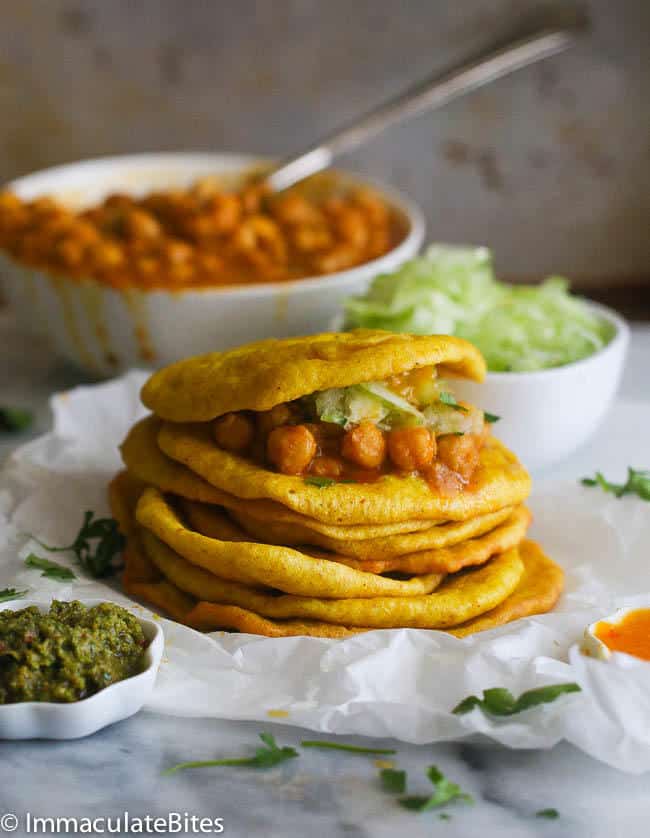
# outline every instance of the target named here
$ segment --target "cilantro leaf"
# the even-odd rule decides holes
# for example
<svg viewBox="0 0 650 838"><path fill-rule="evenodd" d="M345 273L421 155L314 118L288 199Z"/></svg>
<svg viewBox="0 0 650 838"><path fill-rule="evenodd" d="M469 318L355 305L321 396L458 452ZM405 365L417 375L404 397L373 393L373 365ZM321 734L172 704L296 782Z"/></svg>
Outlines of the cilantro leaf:
<svg viewBox="0 0 650 838"><path fill-rule="evenodd" d="M582 478L581 482L583 486L593 487L598 486L606 492L610 493L619 498L627 494L635 494L643 500L650 501L650 470L636 469L628 467L627 481L622 484L618 484L608 481L599 470L593 478L589 477Z"/></svg>
<svg viewBox="0 0 650 838"><path fill-rule="evenodd" d="M114 574L118 568L114 561L115 556L121 552L125 545L125 538L119 531L117 522L112 518L100 518L94 519L94 512L86 510L82 525L74 541L69 545L61 547L54 547L44 544L36 539L40 546L51 552L62 552L70 550L74 553L81 567L94 578L102 578Z"/></svg>
<svg viewBox="0 0 650 838"><path fill-rule="evenodd" d="M488 423L492 424L500 421L501 417L491 413L484 411L483 416L484 414L484 420Z"/></svg>
<svg viewBox="0 0 650 838"><path fill-rule="evenodd" d="M538 810L535 814L536 817L541 818L551 819L555 819L559 818L559 813L557 809L553 808L545 808L547 809Z"/></svg>
<svg viewBox="0 0 650 838"><path fill-rule="evenodd" d="M315 740L302 740L301 746L307 748L314 748L338 750L355 753L383 755L393 755L397 752L393 749L371 748L361 746L357 746L335 742L330 742Z"/></svg>
<svg viewBox="0 0 650 838"><path fill-rule="evenodd" d="M436 766L432 765L427 770L427 775L434 787L434 792L429 796L409 796L399 799L400 805L413 811L425 811L445 805L452 801L457 800L473 804L473 798L462 790L459 785L448 780Z"/></svg>
<svg viewBox="0 0 650 838"><path fill-rule="evenodd" d="M407 775L406 771L394 769L383 769L380 773L380 780L383 788L386 792L403 794L406 790Z"/></svg>
<svg viewBox="0 0 650 838"><path fill-rule="evenodd" d="M468 412L468 408L463 406L458 403L454 395L448 392L442 391L444 392L440 392L438 398L440 402L462 412Z"/></svg>
<svg viewBox="0 0 650 838"><path fill-rule="evenodd" d="M21 432L27 429L33 423L33 415L31 411L25 409L8 407L0 407L0 431L11 433Z"/></svg>
<svg viewBox="0 0 650 838"><path fill-rule="evenodd" d="M59 581L68 581L76 578L76 575L68 568L60 564L41 557L36 556L32 552L25 560L25 565L28 567L42 570L41 576L48 578L55 579Z"/></svg>
<svg viewBox="0 0 650 838"><path fill-rule="evenodd" d="M215 760L186 762L175 765L163 772L163 777L185 769L218 766L258 768L270 768L287 760L300 756L294 748L288 747L279 747L271 734L263 733L259 735L264 747L257 748L254 756L242 758L230 758Z"/></svg>
<svg viewBox="0 0 650 838"><path fill-rule="evenodd" d="M14 588L6 588L1 590L0 591L0 602L4 602L11 601L16 599L23 598L28 592L28 590L19 591Z"/></svg>
<svg viewBox="0 0 650 838"><path fill-rule="evenodd" d="M309 476L303 479L306 485L311 485L321 489L329 487L335 484L336 482L334 479L326 477L313 476Z"/></svg>
<svg viewBox="0 0 650 838"><path fill-rule="evenodd" d="M530 690L523 693L516 699L509 690L502 688L495 688L484 690L482 700L473 695L467 697L456 706L452 712L457 715L463 715L478 707L484 712L496 716L510 716L544 703L552 702L561 695L580 691L580 685L570 682L551 685Z"/></svg>

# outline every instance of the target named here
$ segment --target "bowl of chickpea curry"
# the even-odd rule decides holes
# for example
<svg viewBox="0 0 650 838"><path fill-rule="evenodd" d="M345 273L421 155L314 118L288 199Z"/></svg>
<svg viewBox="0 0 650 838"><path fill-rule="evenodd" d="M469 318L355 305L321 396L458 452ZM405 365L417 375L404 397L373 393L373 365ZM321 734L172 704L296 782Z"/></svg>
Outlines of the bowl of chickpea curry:
<svg viewBox="0 0 650 838"><path fill-rule="evenodd" d="M272 194L263 185L264 160L240 155L171 153L104 158L53 168L13 181L0 194L0 274L4 292L21 323L30 333L48 337L56 351L91 372L108 375L135 365L161 366L185 356L237 345L247 340L307 333L326 328L345 296L361 291L376 274L393 269L417 252L425 232L420 210L390 188L340 172L326 172L282 193Z"/></svg>

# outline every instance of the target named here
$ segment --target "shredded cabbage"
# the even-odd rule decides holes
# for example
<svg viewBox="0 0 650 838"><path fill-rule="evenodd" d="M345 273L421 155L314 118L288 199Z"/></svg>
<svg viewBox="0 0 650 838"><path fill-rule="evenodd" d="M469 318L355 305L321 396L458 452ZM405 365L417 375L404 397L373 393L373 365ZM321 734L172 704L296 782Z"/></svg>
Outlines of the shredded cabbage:
<svg viewBox="0 0 650 838"><path fill-rule="evenodd" d="M565 365L589 356L607 344L615 334L613 327L590 311L581 299L569 294L568 281L560 277L550 277L539 286L512 286L495 279L490 250L433 244L422 257L406 262L396 273L377 276L365 296L349 298L345 304L346 328L364 327L419 334L453 334L467 339L480 349L491 371L529 371Z"/></svg>

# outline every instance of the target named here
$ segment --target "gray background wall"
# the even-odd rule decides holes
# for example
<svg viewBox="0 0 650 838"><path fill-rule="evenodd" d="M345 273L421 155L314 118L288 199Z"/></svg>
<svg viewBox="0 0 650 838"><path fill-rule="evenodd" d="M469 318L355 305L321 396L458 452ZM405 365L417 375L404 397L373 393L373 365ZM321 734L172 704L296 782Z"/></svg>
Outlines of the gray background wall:
<svg viewBox="0 0 650 838"><path fill-rule="evenodd" d="M0 0L0 179L52 164L100 154L159 149L220 149L285 154L422 77L486 45L543 3L517 0L195 0ZM345 161L346 166L387 179L411 194L427 211L430 239L485 243L495 248L499 269L507 276L534 277L550 272L568 272L583 286L650 279L648 230L650 215L650 1L642 0L593 0L585 4L594 22L591 34L576 49L391 131Z"/></svg>

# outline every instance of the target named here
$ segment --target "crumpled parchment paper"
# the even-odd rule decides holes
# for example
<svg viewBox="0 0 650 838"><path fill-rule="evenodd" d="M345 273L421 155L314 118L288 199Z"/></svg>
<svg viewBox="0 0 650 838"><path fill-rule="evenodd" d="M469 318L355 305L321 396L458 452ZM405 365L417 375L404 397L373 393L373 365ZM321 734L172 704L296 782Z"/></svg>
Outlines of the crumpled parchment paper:
<svg viewBox="0 0 650 838"><path fill-rule="evenodd" d="M371 632L340 641L313 638L268 638L218 632L206 636L162 618L167 646L149 709L174 715L263 720L276 719L322 732L394 737L412 743L429 743L480 735L513 748L548 748L564 738L597 759L634 774L650 769L650 664L620 654L607 664L582 656L577 647L586 625L625 604L650 604L650 505L632 496L621 500L581 486L575 481L547 479L538 482L530 503L535 517L532 534L566 570L567 590L554 613L527 619L462 640L438 632L421 630L388 630ZM104 597L147 612L120 593L118 581L96 581L82 576L67 584L50 580L23 565L30 551L47 556L28 533L49 544L70 544L79 528L85 509L107 514L106 485L120 465L117 447L132 423L144 413L138 394L146 373L132 372L109 383L73 390L53 398L54 426L52 432L15 451L0 475L0 587L29 588L32 600ZM650 464L650 435L650 402L619 402L608 420L607 443L593 468L615 468L614 479L623 478L626 466ZM492 718L477 710L461 717L450 711L466 695L500 685L516 693L546 684L577 681L583 690L511 717ZM53 558L74 567L74 557L61 552Z"/></svg>

